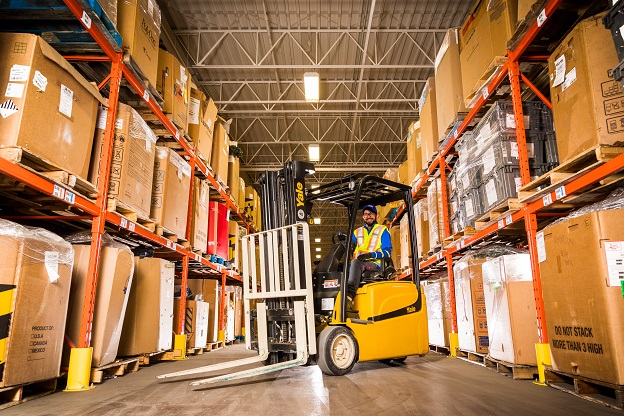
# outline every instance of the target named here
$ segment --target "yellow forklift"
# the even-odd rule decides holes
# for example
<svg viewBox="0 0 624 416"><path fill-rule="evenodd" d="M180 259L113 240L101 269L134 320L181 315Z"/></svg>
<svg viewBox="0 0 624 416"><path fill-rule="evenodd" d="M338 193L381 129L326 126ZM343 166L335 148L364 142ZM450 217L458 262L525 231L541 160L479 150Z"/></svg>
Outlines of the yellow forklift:
<svg viewBox="0 0 624 416"><path fill-rule="evenodd" d="M381 206L397 201L406 203L402 215L408 215L411 259L418 259L411 187L371 175L352 175L315 189L305 189L305 176L315 171L313 165L305 162L287 162L282 170L264 172L260 180L263 231L243 238L243 295L245 310L246 348L258 351L258 356L159 376L163 379L224 370L261 362L263 366L191 382L195 386L254 376L316 362L325 375L343 375L349 373L356 363L365 361L400 362L413 355L424 356L428 351L428 327L426 306L417 266L412 268L411 280L398 280L391 259L385 257L379 270L364 271L350 310L346 306L347 282L353 245L351 237L359 225L360 211L366 205ZM313 203L324 201L345 207L349 217L347 233L336 230L333 247L312 271L312 266L308 220Z"/></svg>

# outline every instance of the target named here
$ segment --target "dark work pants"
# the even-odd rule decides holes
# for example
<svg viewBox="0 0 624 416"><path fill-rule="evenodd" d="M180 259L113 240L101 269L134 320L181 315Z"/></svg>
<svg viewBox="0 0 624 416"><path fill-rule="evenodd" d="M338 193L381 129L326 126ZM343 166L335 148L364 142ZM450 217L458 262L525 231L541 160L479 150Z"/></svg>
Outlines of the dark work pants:
<svg viewBox="0 0 624 416"><path fill-rule="evenodd" d="M350 267L347 285L348 285L347 294L353 298L360 284L362 272L366 270L379 270L380 266L376 263L371 261L363 261L355 259L350 263Z"/></svg>

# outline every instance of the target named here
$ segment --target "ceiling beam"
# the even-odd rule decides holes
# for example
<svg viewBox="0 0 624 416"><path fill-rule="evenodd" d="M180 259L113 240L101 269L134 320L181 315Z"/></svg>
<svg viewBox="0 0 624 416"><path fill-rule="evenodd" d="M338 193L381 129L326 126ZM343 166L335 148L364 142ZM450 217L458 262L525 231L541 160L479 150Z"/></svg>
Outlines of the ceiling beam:
<svg viewBox="0 0 624 416"><path fill-rule="evenodd" d="M359 70L372 69L407 69L411 70L416 69L434 69L434 64L428 64L421 65L413 64L376 65L339 64L337 65L325 65L303 64L305 65L291 64L268 65L251 63L247 65L208 65L210 64L192 65L188 67L192 69L231 70L244 70L273 69L286 70L295 69L326 70L331 69L346 70L361 69Z"/></svg>
<svg viewBox="0 0 624 416"><path fill-rule="evenodd" d="M226 28L222 29L198 29L176 30L172 31L177 35L195 35L213 33L222 33L226 32L231 33L262 34L266 34L266 29L233 29ZM362 28L332 29L307 29L285 28L271 28L272 33L284 33L288 34L293 33L303 33L307 34L312 33L333 33L337 34L346 33L354 33L358 34L362 32ZM371 28L370 33L376 34L381 33L401 33L416 34L421 33L425 34L430 33L440 33L445 34L449 29L381 29Z"/></svg>

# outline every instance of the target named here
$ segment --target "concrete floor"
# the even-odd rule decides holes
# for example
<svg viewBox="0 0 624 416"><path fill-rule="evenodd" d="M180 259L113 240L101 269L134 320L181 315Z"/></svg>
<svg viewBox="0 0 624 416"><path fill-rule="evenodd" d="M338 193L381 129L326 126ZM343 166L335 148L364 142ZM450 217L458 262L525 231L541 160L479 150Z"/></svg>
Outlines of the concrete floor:
<svg viewBox="0 0 624 416"><path fill-rule="evenodd" d="M154 379L157 375L249 356L242 343L192 358L183 362L163 362L144 367L138 372L104 382L91 391L78 393L57 393L15 406L2 412L2 416L17 415L211 415L350 415L478 415L622 415L622 413L550 388L537 386L528 381L516 381L487 369L464 361L432 353L423 358L409 357L404 364L388 366L377 362L356 364L352 373L342 377L325 377L317 366L299 367L252 379L240 380L205 388L189 388L189 381L200 377L165 382Z"/></svg>

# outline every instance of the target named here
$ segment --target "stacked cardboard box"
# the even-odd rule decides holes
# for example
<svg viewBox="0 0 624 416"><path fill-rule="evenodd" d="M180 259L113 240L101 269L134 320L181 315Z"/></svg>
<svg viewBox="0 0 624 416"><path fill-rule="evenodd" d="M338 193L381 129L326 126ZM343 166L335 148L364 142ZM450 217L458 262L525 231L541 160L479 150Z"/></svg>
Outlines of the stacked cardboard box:
<svg viewBox="0 0 624 416"><path fill-rule="evenodd" d="M58 168L84 179L88 177L93 141L93 135L97 117L98 103L107 104L99 92L67 61L41 38L30 34L1 33L0 39L0 90L5 93L0 108L0 147L18 147Z"/></svg>
<svg viewBox="0 0 624 416"><path fill-rule="evenodd" d="M616 195L603 203L592 206L545 229L538 237L538 241L543 241L543 245L538 245L538 252L553 369L558 371L624 386L624 316L622 266L624 259L624 229L621 221L624 212L621 195Z"/></svg>
<svg viewBox="0 0 624 416"><path fill-rule="evenodd" d="M563 163L582 153L599 145L619 145L624 143L624 116L621 110L621 103L624 98L624 93L619 82L612 78L612 70L618 63L618 58L613 46L613 41L610 33L601 23L602 14L583 21L576 26L549 58L549 68L551 83L551 93L555 126L557 132L559 160Z"/></svg>
<svg viewBox="0 0 624 416"><path fill-rule="evenodd" d="M482 266L489 339L489 356L495 359L514 364L529 365L537 365L535 350L535 345L538 341L538 334L530 259L528 253L505 255L487 260Z"/></svg>
<svg viewBox="0 0 624 416"><path fill-rule="evenodd" d="M244 211L250 221L254 224L254 228L259 231L261 228L262 221L261 216L261 210L260 199L258 194L256 190L251 186L245 186L245 207Z"/></svg>
<svg viewBox="0 0 624 416"><path fill-rule="evenodd" d="M498 57L504 57L507 53L506 43L514 34L516 27L518 9L517 0L495 0L478 2L469 14L459 32L460 55L462 86L467 107L475 95L476 96L495 68L495 62Z"/></svg>
<svg viewBox="0 0 624 416"><path fill-rule="evenodd" d="M418 251L418 255L420 259L426 258L427 254L430 250L429 237L428 203L426 199L420 199L414 206L414 212L416 224L416 230Z"/></svg>
<svg viewBox="0 0 624 416"><path fill-rule="evenodd" d="M410 229L409 218L407 214L404 214L400 222L400 236L401 240L400 249L401 250L400 255L400 267L395 266L396 270L405 270L411 266L410 262L412 254L411 251Z"/></svg>
<svg viewBox="0 0 624 416"><path fill-rule="evenodd" d="M230 195L231 199L239 206L243 206L244 201L239 201L240 185L240 159L234 155L230 155L229 158L228 167L227 186L229 187Z"/></svg>
<svg viewBox="0 0 624 416"><path fill-rule="evenodd" d="M464 98L462 86L462 75L459 52L459 33L458 29L450 29L446 34L442 44L436 56L435 64L436 94L437 127L439 142L443 141L448 130L453 127L454 122L458 121L457 115L467 111L464 102Z"/></svg>
<svg viewBox="0 0 624 416"><path fill-rule="evenodd" d="M445 278L436 280L423 285L424 289L427 308L429 339L429 344L445 347L449 347L449 335L452 329L450 305L450 295L448 279Z"/></svg>
<svg viewBox="0 0 624 416"><path fill-rule="evenodd" d="M408 130L407 140L407 165L408 163L407 173L410 185L419 173L423 170L422 159L422 150L420 128L420 121L416 121L411 124Z"/></svg>
<svg viewBox="0 0 624 416"><path fill-rule="evenodd" d="M164 99L163 111L171 120L176 126L186 132L187 128L189 110L188 106L190 91L190 79L186 68L182 66L178 59L171 54L161 49L158 54L158 68L156 82L156 87L158 91Z"/></svg>
<svg viewBox="0 0 624 416"><path fill-rule="evenodd" d="M96 294L92 325L91 348L93 348L92 367L98 367L111 363L116 359L129 295L131 290L134 271L134 256L128 247L122 244L116 243L108 236L101 250ZM81 328L82 312L87 282L90 249L90 245L74 245L74 267L72 275L71 290L66 333L68 337L75 345L78 341ZM69 358L70 348L66 347L63 361L65 365L69 365ZM90 232L86 238L90 242Z"/></svg>
<svg viewBox="0 0 624 416"><path fill-rule="evenodd" d="M186 300L186 311L184 321L184 333L189 335L188 344L188 348L202 348L206 347L208 334L209 312L209 303L197 300ZM175 298L173 307L174 315L173 320L176 335L182 333L181 328L179 328L179 318L180 300Z"/></svg>
<svg viewBox="0 0 624 416"><path fill-rule="evenodd" d="M2 257L0 261L0 315L5 316L0 342L3 347L1 359L3 370L0 374L0 388L55 378L59 376L72 271L73 253L71 245L52 233L42 229L27 229L17 224L4 220L0 220L0 243L2 247Z"/></svg>
<svg viewBox="0 0 624 416"><path fill-rule="evenodd" d="M406 161L399 165L399 166L397 170L397 182L409 185L413 177L411 178L409 177L408 166L408 162Z"/></svg>
<svg viewBox="0 0 624 416"><path fill-rule="evenodd" d="M122 37L124 50L127 50L130 56L144 77L149 81L152 86L156 86L158 63L159 42L161 27L161 12L156 2L152 0L125 0L118 2L118 17L117 28Z"/></svg>
<svg viewBox="0 0 624 416"><path fill-rule="evenodd" d="M207 181L194 178L193 195L193 214L191 217L191 227L190 242L191 248L195 251L199 250L203 253L207 253L207 235L209 219L209 186Z"/></svg>
<svg viewBox="0 0 624 416"><path fill-rule="evenodd" d="M199 297L208 303L208 322L207 341L208 343L217 342L218 333L220 294L220 286L217 280L207 279L192 279L188 281L188 286L197 299Z"/></svg>
<svg viewBox="0 0 624 416"><path fill-rule="evenodd" d="M391 181L397 182L398 168L388 168L384 174L382 178L387 179Z"/></svg>
<svg viewBox="0 0 624 416"><path fill-rule="evenodd" d="M158 224L181 238L185 238L188 213L188 196L190 191L191 173L190 165L171 148L157 146L154 167L154 177L150 218Z"/></svg>
<svg viewBox="0 0 624 416"><path fill-rule="evenodd" d="M242 211L245 208L246 204L246 185L244 179L241 177L239 177L239 187L238 185L239 192L237 196L237 200L239 205L239 207Z"/></svg>
<svg viewBox="0 0 624 416"><path fill-rule="evenodd" d="M430 247L434 247L440 244L445 237L444 232L444 215L443 211L444 209L441 186L441 178L436 178L431 183L427 191L427 203L429 234L429 241Z"/></svg>
<svg viewBox="0 0 624 416"><path fill-rule="evenodd" d="M217 109L212 99L207 100L203 92L192 88L189 103L188 130L188 134L195 146L196 151L199 157L205 162L210 163L212 151L214 127L217 119Z"/></svg>
<svg viewBox="0 0 624 416"><path fill-rule="evenodd" d="M399 226L396 226L389 229L392 245L391 259L396 269L400 271L401 265L401 252L402 248L401 231Z"/></svg>
<svg viewBox="0 0 624 416"><path fill-rule="evenodd" d="M212 147L211 160L211 165L214 174L224 185L227 181L228 175L229 151L230 141L228 133L229 128L229 124L225 123L221 118L215 123Z"/></svg>
<svg viewBox="0 0 624 416"><path fill-rule="evenodd" d="M483 284L482 269L483 259L466 256L454 264L453 269L455 281L455 293L459 349L484 354L488 353L489 340L488 335L488 326Z"/></svg>
<svg viewBox="0 0 624 416"><path fill-rule="evenodd" d="M137 213L140 218L145 219L150 217L155 151L157 138L147 124L134 109L124 104L119 103L115 127L115 132L112 155L108 196L113 202L111 208L121 205ZM89 180L96 185L101 176L99 171L107 113L107 109L102 109L99 115L89 176Z"/></svg>
<svg viewBox="0 0 624 416"><path fill-rule="evenodd" d="M240 225L235 221L229 220L229 251L228 258L231 262L231 266L236 270L242 270L242 246L241 242L243 237L247 235L246 229Z"/></svg>
<svg viewBox="0 0 624 416"><path fill-rule="evenodd" d="M438 150L438 128L437 111L436 88L435 78L431 77L427 81L421 95L419 102L420 126L420 131L422 151L422 167L425 168L429 166L429 162L433 159L434 155Z"/></svg>
<svg viewBox="0 0 624 416"><path fill-rule="evenodd" d="M174 275L175 265L163 259L153 258L138 259L138 256L135 260L135 269L133 283L131 288L118 351L119 356L128 356L168 350L172 347Z"/></svg>

